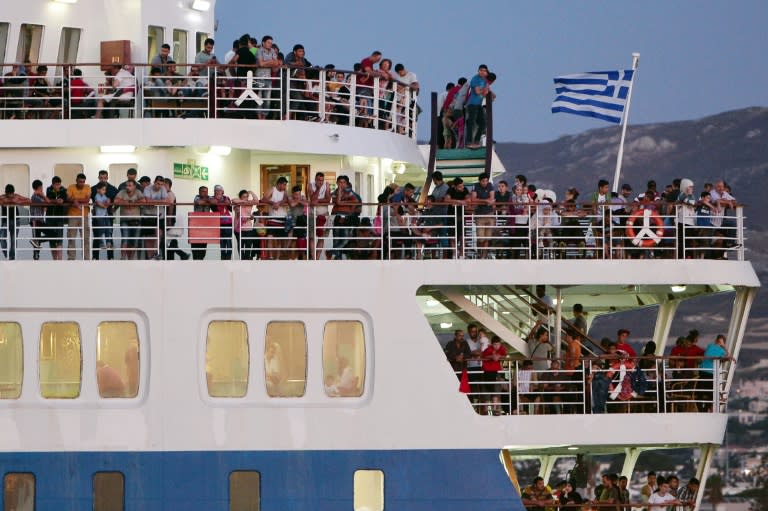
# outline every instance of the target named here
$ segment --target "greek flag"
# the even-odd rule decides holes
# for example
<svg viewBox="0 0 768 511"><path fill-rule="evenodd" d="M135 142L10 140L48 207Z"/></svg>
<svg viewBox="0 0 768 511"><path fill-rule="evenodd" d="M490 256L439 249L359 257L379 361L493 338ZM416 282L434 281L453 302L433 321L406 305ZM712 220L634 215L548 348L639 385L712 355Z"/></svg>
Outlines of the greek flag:
<svg viewBox="0 0 768 511"><path fill-rule="evenodd" d="M633 77L634 70L619 70L617 71L591 72L578 74L566 75L554 78L556 97L551 109L553 113L562 112L585 116L593 117L620 124Z"/></svg>

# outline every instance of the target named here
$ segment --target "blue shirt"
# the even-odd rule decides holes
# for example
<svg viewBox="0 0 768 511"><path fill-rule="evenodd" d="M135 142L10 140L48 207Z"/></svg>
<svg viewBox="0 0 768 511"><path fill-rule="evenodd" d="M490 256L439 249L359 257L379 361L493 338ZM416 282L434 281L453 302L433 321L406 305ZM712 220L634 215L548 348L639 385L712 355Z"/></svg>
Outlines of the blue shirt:
<svg viewBox="0 0 768 511"><path fill-rule="evenodd" d="M701 361L700 367L701 371L710 373L711 374L713 373L714 365L714 359L707 359L707 357L721 358L726 356L726 350L718 344L712 343L707 346L704 352L705 359Z"/></svg>
<svg viewBox="0 0 768 511"><path fill-rule="evenodd" d="M484 96L480 95L476 93L476 88L478 87L482 89L487 86L487 81L478 74L473 77L470 82L470 94L469 98L467 102L468 105L481 105L483 100Z"/></svg>

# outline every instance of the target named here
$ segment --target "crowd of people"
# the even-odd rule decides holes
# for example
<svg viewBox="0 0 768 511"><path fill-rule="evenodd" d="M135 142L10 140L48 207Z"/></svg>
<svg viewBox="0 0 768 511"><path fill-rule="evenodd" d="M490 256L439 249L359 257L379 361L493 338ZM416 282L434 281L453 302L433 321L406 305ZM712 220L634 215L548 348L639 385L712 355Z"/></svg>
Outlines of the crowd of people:
<svg viewBox="0 0 768 511"><path fill-rule="evenodd" d="M467 393L477 412L483 414L540 414L625 412L626 408L612 408L608 403L627 403L634 400L643 405L642 398L649 398L660 411L666 408L665 400L687 399L687 407L668 407L673 411L707 412L712 410L715 373L719 368L716 361L728 360L729 355L725 335L719 335L704 349L698 345L700 333L694 329L678 339L665 358L658 356L656 343L649 340L638 354L629 341L630 331L624 328L618 330L615 339L604 337L592 350L583 317L583 306L575 303L573 319L566 320L561 355L557 358L550 328L537 321L528 337L528 352L525 357L509 353L499 337L471 322L465 330L455 330L454 338L444 346L445 355L459 378L464 379L462 391ZM642 407L635 411L652 411Z"/></svg>
<svg viewBox="0 0 768 511"><path fill-rule="evenodd" d="M585 482L574 479L559 481L553 488L546 484L542 477L536 477L531 484L521 490L522 502L528 511L545 511L555 509L583 508L593 506L597 509L604 509L608 511L629 511L634 507L642 506L645 511L659 510L664 511L682 511L692 508L697 500L700 482L696 477L691 477L686 485L682 485L679 476L672 474L664 477L652 471L647 474L646 483L635 494L639 493L639 500L633 498L629 488L629 478L613 473L606 473L601 475L601 483L594 488L594 499L579 492Z"/></svg>
<svg viewBox="0 0 768 511"><path fill-rule="evenodd" d="M619 193L611 194L607 180L599 180L595 191L582 200L577 189L568 188L564 201L556 202L553 191L538 189L519 174L511 187L504 179L492 184L487 174L481 174L470 190L460 177L447 182L440 171L434 171L428 195L421 200L417 186L389 184L378 197L374 216L363 216L363 197L352 189L348 176L339 176L334 183L328 183L320 171L306 185L289 183L284 177L260 196L244 188L231 200L218 185L211 197L207 186L201 186L194 200L194 212L214 212L220 214L222 228L217 241L222 259L231 259L234 234L240 259L287 258L367 259L480 258L726 258L729 249L736 247L735 199L723 179L705 185L697 201L690 179L674 180L661 194L653 181L649 181L645 193L635 196L626 182ZM46 189L36 180L30 197L24 197L10 184L0 198L3 205L1 240L5 257L14 258L18 226L15 221L16 209L7 205L32 203L33 248L48 237L55 258L64 236L61 227L66 224L70 259L79 233L87 246L92 235L114 249L111 225L116 208L120 213L124 248L135 253L141 237L159 240L146 252L153 257L165 257L162 242L167 237L184 237L175 223L175 206L161 203L173 196L171 179L138 177L133 168L119 188L109 184L107 171L99 171L99 186L86 185L84 176L66 189L56 176ZM195 259L205 258L205 244L189 239ZM147 200L156 204L136 207L119 201ZM92 230L78 218L89 216L89 206L93 206ZM96 191L103 180L107 207ZM132 187L128 198L116 196L133 181ZM123 224L133 214L143 226ZM177 251L179 238L170 252L183 257L188 254ZM326 239L332 232L332 245L325 249Z"/></svg>
<svg viewBox="0 0 768 511"><path fill-rule="evenodd" d="M114 117L134 106L140 88L144 102L144 115L150 117L202 117L208 115L208 98L214 98L216 116L268 119L295 119L353 125L395 131L404 134L413 129L412 120L419 89L418 77L402 63L395 63L377 50L353 65L351 71L337 70L335 64L313 67L302 44L296 44L285 56L270 35L258 39L244 33L221 60L215 55L215 40L207 37L192 63L178 63L172 58L170 45L163 44L144 72L143 80L132 64L109 65L105 72L106 81L95 88L87 83L102 76L84 76L81 69L62 65L61 76L53 81L48 75L48 66L16 63L0 80L0 91L5 117L11 119L30 117L55 118L61 117L88 118Z"/></svg>
<svg viewBox="0 0 768 511"><path fill-rule="evenodd" d="M495 94L490 88L496 79L496 74L489 71L487 65L481 64L478 68L477 73L469 80L465 77L459 78L456 83L452 82L447 83L444 92L438 96L438 114L440 118L442 129L439 133L438 145L444 149L457 149L464 148L475 149L481 146L480 141L486 130L486 121L484 107L488 98L495 101Z"/></svg>

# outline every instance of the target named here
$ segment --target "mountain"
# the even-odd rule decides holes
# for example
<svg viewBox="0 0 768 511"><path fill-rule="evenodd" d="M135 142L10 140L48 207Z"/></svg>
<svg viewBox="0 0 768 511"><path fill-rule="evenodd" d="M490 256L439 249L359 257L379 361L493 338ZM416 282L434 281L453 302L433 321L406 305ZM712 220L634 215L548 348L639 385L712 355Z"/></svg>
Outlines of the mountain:
<svg viewBox="0 0 768 511"><path fill-rule="evenodd" d="M697 195L705 182L712 182L721 178L731 185L735 197L746 206L747 256L752 262L762 282L768 282L768 204L762 193L768 189L768 107L754 107L722 113L696 120L628 126L620 183L631 183L635 195L644 191L648 180L655 179L659 190L676 178L691 178ZM553 189L561 199L567 187L575 186L583 197L595 190L599 179L613 180L621 127L611 126L536 144L496 143L496 151L508 171L503 178L512 183L516 174L523 174L539 188ZM730 309L728 298L716 297L704 303L693 303L679 311L680 331L672 335L685 335L684 328L697 328L708 333L725 330L728 318L718 311ZM764 341L768 328L768 300L762 299L764 292L759 292L752 309L743 355L752 357L765 356L768 345ZM639 334L648 319L627 317L619 320L637 324ZM608 332L617 326L609 320L604 327Z"/></svg>
<svg viewBox="0 0 768 511"><path fill-rule="evenodd" d="M766 218L768 205L760 195L768 184L768 108L754 107L714 115L699 120L628 126L620 183L631 183L635 194L642 193L648 180L655 179L660 191L675 178L689 178L694 181L696 193L700 192L703 184L722 178L732 187L734 196L741 202L749 206L748 213L754 220ZM582 197L595 190L599 179L613 180L621 127L613 126L589 131L576 135L564 136L550 142L534 144L496 143L496 150L507 170L507 179L523 173L536 187L556 190L560 198L567 187L574 186L582 193ZM749 223L751 229L764 230L768 227L760 222L754 221Z"/></svg>

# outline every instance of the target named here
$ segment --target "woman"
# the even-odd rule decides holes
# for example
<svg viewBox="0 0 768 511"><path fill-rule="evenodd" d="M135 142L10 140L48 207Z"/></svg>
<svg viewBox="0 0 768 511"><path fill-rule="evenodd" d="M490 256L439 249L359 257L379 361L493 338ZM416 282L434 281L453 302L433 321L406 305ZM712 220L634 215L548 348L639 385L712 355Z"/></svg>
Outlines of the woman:
<svg viewBox="0 0 768 511"><path fill-rule="evenodd" d="M583 499L580 494L576 491L572 482L568 481L565 485L565 487L559 496L559 501L560 505L558 508L559 511L563 511L567 509L576 509L583 503Z"/></svg>
<svg viewBox="0 0 768 511"><path fill-rule="evenodd" d="M501 361L507 357L507 352L499 336L494 335L491 340L491 344L482 353L483 360L482 365L485 389L492 405L488 404L488 412L497 415L501 415L500 404L500 394L502 391L502 385L498 383L499 373L502 369ZM487 398L484 403L490 403Z"/></svg>
<svg viewBox="0 0 768 511"><path fill-rule="evenodd" d="M221 260L230 260L232 255L232 218L231 214L232 210L230 198L224 194L224 188L220 185L215 185L214 190L214 195L212 199L215 210L218 214L220 219L220 240Z"/></svg>

